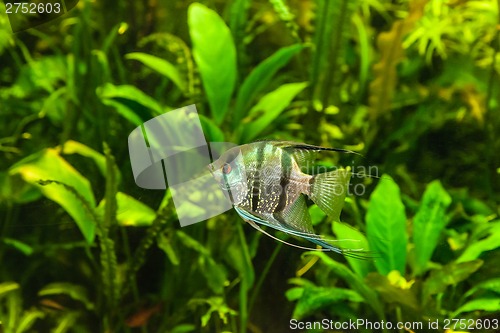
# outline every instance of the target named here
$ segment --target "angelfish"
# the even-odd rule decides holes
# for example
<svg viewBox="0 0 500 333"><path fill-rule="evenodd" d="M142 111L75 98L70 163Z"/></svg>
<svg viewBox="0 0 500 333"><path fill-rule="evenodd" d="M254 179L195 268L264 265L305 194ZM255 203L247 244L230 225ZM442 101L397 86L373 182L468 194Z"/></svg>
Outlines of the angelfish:
<svg viewBox="0 0 500 333"><path fill-rule="evenodd" d="M351 152L346 150L334 148L328 148L286 141L259 141L229 149L210 165L209 169L221 187L227 194L237 213L247 222L256 229L275 239L296 247L305 248L281 240L271 235L261 228L260 224L295 236L301 237L321 246L321 250L332 251L346 255L362 257L361 253L357 254L351 249L345 249L331 244L325 239L314 232L304 196L308 196L322 210L335 221L340 221L340 215L346 195L351 175L347 169L337 169L333 171L312 175L302 172L303 168L308 167L314 159L315 153L322 151Z"/></svg>

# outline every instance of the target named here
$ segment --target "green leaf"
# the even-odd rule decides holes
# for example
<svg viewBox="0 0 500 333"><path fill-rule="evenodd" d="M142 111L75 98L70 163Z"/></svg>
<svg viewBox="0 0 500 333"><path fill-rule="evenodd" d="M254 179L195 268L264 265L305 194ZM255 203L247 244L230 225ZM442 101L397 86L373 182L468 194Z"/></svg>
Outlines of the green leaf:
<svg viewBox="0 0 500 333"><path fill-rule="evenodd" d="M203 132L206 136L208 142L224 142L225 140L225 136L224 134L218 126L210 119L200 114L199 113L199 117Z"/></svg>
<svg viewBox="0 0 500 333"><path fill-rule="evenodd" d="M424 282L423 295L424 303L430 295L444 292L447 286L451 285L455 285L469 277L473 273L477 271L483 264L483 260L474 260L472 261L459 263L453 262L439 269L431 271L429 278Z"/></svg>
<svg viewBox="0 0 500 333"><path fill-rule="evenodd" d="M308 84L306 81L301 83L295 83L285 84L273 91L263 96L255 106L249 111L249 116L253 121L244 125L241 140L245 142L251 141L255 138L271 124L283 111L290 103Z"/></svg>
<svg viewBox="0 0 500 333"><path fill-rule="evenodd" d="M414 219L413 228L413 238L415 246L415 270L416 274L421 274L426 270L428 261L429 261L436 246L440 235L444 228L447 222L445 215L446 210L451 202L451 198L444 189L439 181L433 181L428 185L423 197L420 207Z"/></svg>
<svg viewBox="0 0 500 333"><path fill-rule="evenodd" d="M70 283L64 282L58 282L56 283L52 283L48 285L43 288L38 292L38 296L44 296L59 295L61 294L66 295L75 300L83 303L88 310L94 310L94 304L89 300L86 289L82 286Z"/></svg>
<svg viewBox="0 0 500 333"><path fill-rule="evenodd" d="M3 238L3 243L7 245L11 246L27 256L30 256L34 251L32 247L27 244L17 240L8 238Z"/></svg>
<svg viewBox="0 0 500 333"><path fill-rule="evenodd" d="M366 303L370 305L374 310L377 314L380 319L384 319L384 314L382 304L381 304L375 291L366 284L360 277L355 274L344 265L337 262L331 258L324 252L307 252L306 255L319 257L332 271L335 275L343 279L350 287L352 289L362 296Z"/></svg>
<svg viewBox="0 0 500 333"><path fill-rule="evenodd" d="M207 281L209 286L214 292L218 293L222 293L223 288L226 284L227 278L226 276L227 274L223 265L216 263L207 249L203 245L193 238L181 231L177 231L176 234L179 239L188 247L200 253L198 260L202 274L204 275Z"/></svg>
<svg viewBox="0 0 500 333"><path fill-rule="evenodd" d="M117 86L109 83L97 88L97 94L103 104L116 108L117 112L135 125L141 125L144 121L149 119L153 115L157 115L162 114L164 110L158 102L154 99L135 87L130 85L119 85Z"/></svg>
<svg viewBox="0 0 500 333"><path fill-rule="evenodd" d="M132 59L137 60L164 76L168 78L182 91L184 91L186 87L186 83L176 66L166 60L160 58L149 54L137 52L133 52L125 55L125 59Z"/></svg>
<svg viewBox="0 0 500 333"><path fill-rule="evenodd" d="M452 315L454 319L458 314L466 312L477 311L482 311L493 312L500 311L500 298L483 298L479 299L476 299L468 302L456 310Z"/></svg>
<svg viewBox="0 0 500 333"><path fill-rule="evenodd" d="M492 291L498 294L500 294L500 278L495 278L497 279L492 279L482 282L474 287L468 291L467 292L464 296L466 298L474 294L476 291L481 290L485 290Z"/></svg>
<svg viewBox="0 0 500 333"><path fill-rule="evenodd" d="M70 140L65 142L62 148L62 154L66 155L71 154L78 154L85 157L92 159L96 165L103 176L107 175L106 174L106 161L105 156L91 148L77 141Z"/></svg>
<svg viewBox="0 0 500 333"><path fill-rule="evenodd" d="M471 243L465 250L457 260L457 262L462 262L477 259L483 252L493 250L500 247L500 222L489 222L485 227L483 232L472 239Z"/></svg>
<svg viewBox="0 0 500 333"><path fill-rule="evenodd" d="M398 185L389 176L384 175L371 196L366 217L367 235L371 250L380 255L375 262L375 266L380 274L385 275L393 270L398 270L403 276L405 271L407 238L406 229L406 220L405 209L400 197L400 191Z"/></svg>
<svg viewBox="0 0 500 333"><path fill-rule="evenodd" d="M157 244L160 249L163 250L173 265L177 266L181 263L173 247L172 246L172 239L164 232L163 232L158 235L157 240Z"/></svg>
<svg viewBox="0 0 500 333"><path fill-rule="evenodd" d="M324 309L330 308L336 304L340 306L346 306L346 302L362 302L365 300L355 291L341 288L323 287L313 287L307 286L303 288L303 293L294 310L292 317L296 319L301 319Z"/></svg>
<svg viewBox="0 0 500 333"><path fill-rule="evenodd" d="M233 121L234 126L237 126L248 110L258 94L266 88L273 77L280 69L287 65L292 57L304 48L304 45L297 44L282 48L256 66L243 82L237 96L235 108L235 113Z"/></svg>
<svg viewBox="0 0 500 333"><path fill-rule="evenodd" d="M132 226L136 227L149 226L151 225L156 216L155 211L148 206L128 195L121 192L118 192L116 196L117 204L118 207L116 216L118 224L122 226Z"/></svg>
<svg viewBox="0 0 500 333"><path fill-rule="evenodd" d="M188 13L188 19L189 31L193 45L193 56L198 66L201 76L203 85L206 93L212 116L218 125L223 121L227 111L235 85L237 73L236 51L230 30L220 16L214 11L199 3L194 3L189 6Z"/></svg>
<svg viewBox="0 0 500 333"><path fill-rule="evenodd" d="M369 245L367 240L365 236L359 231L349 226L342 223L337 222L333 222L332 226L333 230L336 235L338 240L340 240L339 245L341 248L348 249L363 249L363 251L369 251ZM360 260L360 259L347 256L346 259L353 270L359 276L364 278L369 272L373 270L373 265L372 261L368 260Z"/></svg>
<svg viewBox="0 0 500 333"><path fill-rule="evenodd" d="M171 330L171 333L188 333L194 331L196 328L196 326L191 324L181 324L179 325L178 325Z"/></svg>
<svg viewBox="0 0 500 333"><path fill-rule="evenodd" d="M28 157L15 164L10 170L10 174L19 174L27 182L38 187L45 197L56 202L63 207L66 212L74 219L85 239L90 244L93 242L95 234L95 223L89 211L95 209L95 201L91 186L88 180L84 177L65 160L61 157L56 149L49 148ZM66 188L57 184L40 185L39 181L53 180L71 187L87 202L84 203Z"/></svg>
<svg viewBox="0 0 500 333"><path fill-rule="evenodd" d="M0 283L0 298L12 291L16 290L20 288L20 286L18 283L12 282L2 282L4 283Z"/></svg>
<svg viewBox="0 0 500 333"><path fill-rule="evenodd" d="M418 302L415 295L411 289L404 289L390 283L389 279L384 275L375 272L371 272L366 278L366 283L380 294L386 302L391 303L396 303L407 306L416 311L419 307Z"/></svg>

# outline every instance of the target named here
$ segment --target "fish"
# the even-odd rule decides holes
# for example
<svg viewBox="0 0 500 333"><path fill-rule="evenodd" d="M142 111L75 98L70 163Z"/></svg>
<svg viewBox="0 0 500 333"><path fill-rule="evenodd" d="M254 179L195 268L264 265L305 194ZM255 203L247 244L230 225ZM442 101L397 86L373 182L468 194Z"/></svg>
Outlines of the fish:
<svg viewBox="0 0 500 333"><path fill-rule="evenodd" d="M308 250L332 251L347 256L364 258L369 253L361 249L345 249L332 244L335 240L328 240L314 232L305 197L310 198L323 211L335 221L340 222L340 215L347 192L351 175L349 170L342 168L327 172L311 175L304 172L313 162L318 152L331 151L347 153L355 153L344 149L323 147L289 141L270 141L259 141L231 148L224 153L208 167L212 175L226 193L234 208L241 218L257 230L285 244ZM266 226L293 236L304 238L322 247L322 249L305 247L290 243L273 236L260 227Z"/></svg>

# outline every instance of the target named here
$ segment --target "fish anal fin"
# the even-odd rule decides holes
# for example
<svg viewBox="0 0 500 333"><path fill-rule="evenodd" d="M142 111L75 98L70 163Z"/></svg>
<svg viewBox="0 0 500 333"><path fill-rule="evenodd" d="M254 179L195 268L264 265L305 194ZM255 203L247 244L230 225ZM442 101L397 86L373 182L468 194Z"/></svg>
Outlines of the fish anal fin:
<svg viewBox="0 0 500 333"><path fill-rule="evenodd" d="M308 211L304 195L299 195L297 199L292 203L286 207L284 209L282 212L275 212L273 216L284 225L285 225L296 231L301 231L299 232L314 234L314 232L310 215Z"/></svg>

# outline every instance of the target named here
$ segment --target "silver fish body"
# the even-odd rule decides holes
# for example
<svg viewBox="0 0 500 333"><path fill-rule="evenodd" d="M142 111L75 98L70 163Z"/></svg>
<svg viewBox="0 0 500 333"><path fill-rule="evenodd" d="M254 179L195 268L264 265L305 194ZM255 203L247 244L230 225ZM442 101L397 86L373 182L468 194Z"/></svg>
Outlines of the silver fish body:
<svg viewBox="0 0 500 333"><path fill-rule="evenodd" d="M340 169L312 176L302 172L302 168L311 162L314 157L314 153L321 151L335 151L348 152L341 149L319 147L305 144L285 141L260 141L228 149L217 161L209 165L210 170L222 188L227 191L228 195L238 214L255 228L262 231L258 225L265 225L292 235L302 237L333 251L344 253L343 250L324 241L321 236L316 235L313 230L304 195L308 196L324 211L336 221L340 220L340 214L349 184L350 174L346 169Z"/></svg>

